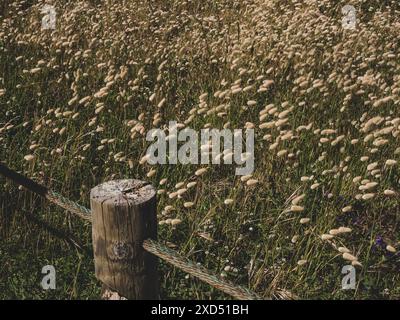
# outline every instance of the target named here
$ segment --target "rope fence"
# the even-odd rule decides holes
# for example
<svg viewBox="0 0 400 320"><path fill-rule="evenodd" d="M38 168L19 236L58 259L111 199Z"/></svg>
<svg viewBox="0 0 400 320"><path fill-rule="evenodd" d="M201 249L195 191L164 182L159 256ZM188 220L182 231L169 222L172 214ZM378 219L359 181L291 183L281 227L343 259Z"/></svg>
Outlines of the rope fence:
<svg viewBox="0 0 400 320"><path fill-rule="evenodd" d="M207 269L199 266L190 260L183 257L173 250L153 240L145 240L143 244L144 249L165 261L210 285L239 300L259 300L260 298L253 292L246 288L235 286L226 281L223 281L218 277L209 273Z"/></svg>
<svg viewBox="0 0 400 320"><path fill-rule="evenodd" d="M212 274L205 268L198 265L192 261L186 258L177 252L158 242L150 239L143 240L143 249L152 254L189 274L235 298L239 300L257 300L261 299L257 294L246 288L232 284L231 282L224 280L217 276ZM70 212L87 221L92 222L91 210L76 203L56 192L52 191L28 178L22 175L0 163L0 174L31 191L45 198L54 204Z"/></svg>

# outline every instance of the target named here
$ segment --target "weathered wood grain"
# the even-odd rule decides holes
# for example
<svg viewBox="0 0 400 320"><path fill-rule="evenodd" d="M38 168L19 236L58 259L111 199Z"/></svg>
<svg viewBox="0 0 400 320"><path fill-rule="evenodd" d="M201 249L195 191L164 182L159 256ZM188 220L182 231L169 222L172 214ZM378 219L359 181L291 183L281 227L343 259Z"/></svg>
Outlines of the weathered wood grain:
<svg viewBox="0 0 400 320"><path fill-rule="evenodd" d="M146 299L158 299L159 283L157 267L157 258L145 251L142 246L143 239L157 239L156 193L153 187L141 181L131 179L129 180L117 180L104 183L91 190L92 232L96 277L112 290L114 290L120 295L129 299L141 300Z"/></svg>

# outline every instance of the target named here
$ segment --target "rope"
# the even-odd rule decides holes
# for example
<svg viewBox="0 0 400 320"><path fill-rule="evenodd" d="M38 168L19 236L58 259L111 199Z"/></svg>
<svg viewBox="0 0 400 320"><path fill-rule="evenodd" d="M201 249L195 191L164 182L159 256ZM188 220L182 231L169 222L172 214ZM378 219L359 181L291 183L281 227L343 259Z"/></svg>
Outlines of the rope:
<svg viewBox="0 0 400 320"><path fill-rule="evenodd" d="M48 190L48 192L45 197L51 202L65 209L66 210L71 212L75 214L81 218L91 222L92 221L91 212L88 208L82 206L64 197L58 193L54 192L55 191Z"/></svg>
<svg viewBox="0 0 400 320"><path fill-rule="evenodd" d="M149 239L144 241L143 248L150 253L166 261L184 271L218 289L240 300L256 300L261 299L256 294L245 288L239 286L235 286L229 282L225 281L214 275L210 274L208 270L195 264L195 263L184 257L175 251L159 243ZM0 163L0 174L12 180L16 183L23 186L29 190L47 199L51 202L75 214L81 218L90 221L92 221L90 210L64 197L58 193L54 192L26 177L8 168Z"/></svg>
<svg viewBox="0 0 400 320"><path fill-rule="evenodd" d="M153 240L148 239L144 241L143 246L145 250L168 262L174 266L184 271L214 287L226 293L239 300L259 300L259 297L248 289L238 286L236 286L214 275L210 274L208 270L203 267L197 265L188 259L183 257L173 250Z"/></svg>
<svg viewBox="0 0 400 320"><path fill-rule="evenodd" d="M50 190L49 189L22 175L0 163L0 173L11 180L15 182L16 184L21 185L32 192L37 194L45 198L56 205L65 209L73 213L86 220L91 221L91 211L88 209L64 197L58 193Z"/></svg>
<svg viewBox="0 0 400 320"><path fill-rule="evenodd" d="M15 171L10 169L4 165L0 163L0 173L11 180L15 182L16 184L21 185L31 191L43 197L45 197L48 191L46 187L42 186L30 179L20 174Z"/></svg>

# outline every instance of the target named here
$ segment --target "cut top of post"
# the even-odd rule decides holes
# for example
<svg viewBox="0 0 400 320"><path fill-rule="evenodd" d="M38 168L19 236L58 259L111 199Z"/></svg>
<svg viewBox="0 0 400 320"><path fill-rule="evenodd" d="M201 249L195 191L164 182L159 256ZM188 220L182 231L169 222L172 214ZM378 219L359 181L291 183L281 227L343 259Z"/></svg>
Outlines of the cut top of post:
<svg viewBox="0 0 400 320"><path fill-rule="evenodd" d="M155 196L156 191L152 185L146 182L140 180L132 179L123 179L119 180L115 180L106 182L97 186L91 190L91 198L97 202L107 203L108 202L118 203L122 202L126 203L127 202L132 204L139 205L148 201Z"/></svg>

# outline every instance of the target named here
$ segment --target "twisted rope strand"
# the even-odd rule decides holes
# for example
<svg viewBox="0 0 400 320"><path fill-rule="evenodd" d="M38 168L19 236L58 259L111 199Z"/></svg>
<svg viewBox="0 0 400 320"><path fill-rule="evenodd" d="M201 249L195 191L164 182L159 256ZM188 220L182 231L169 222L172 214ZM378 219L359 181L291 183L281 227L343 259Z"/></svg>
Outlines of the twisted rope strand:
<svg viewBox="0 0 400 320"><path fill-rule="evenodd" d="M68 211L75 214L81 218L88 221L92 222L91 211L87 208L82 206L64 197L58 193L54 192L55 191L48 190L48 192L45 197L47 199L58 206L63 208Z"/></svg>
<svg viewBox="0 0 400 320"><path fill-rule="evenodd" d="M208 270L203 267L197 265L188 259L180 255L175 251L153 240L149 239L144 241L143 246L145 250L168 262L178 268L184 271L214 287L226 293L239 300L258 300L261 298L246 288L240 286L236 286L214 275L210 274Z"/></svg>
<svg viewBox="0 0 400 320"><path fill-rule="evenodd" d="M24 187L30 191L43 197L60 207L61 207L77 215L83 219L90 221L92 220L91 215L91 211L88 209L64 197L60 194L51 190L24 176L0 163L0 174L11 180L17 184Z"/></svg>

